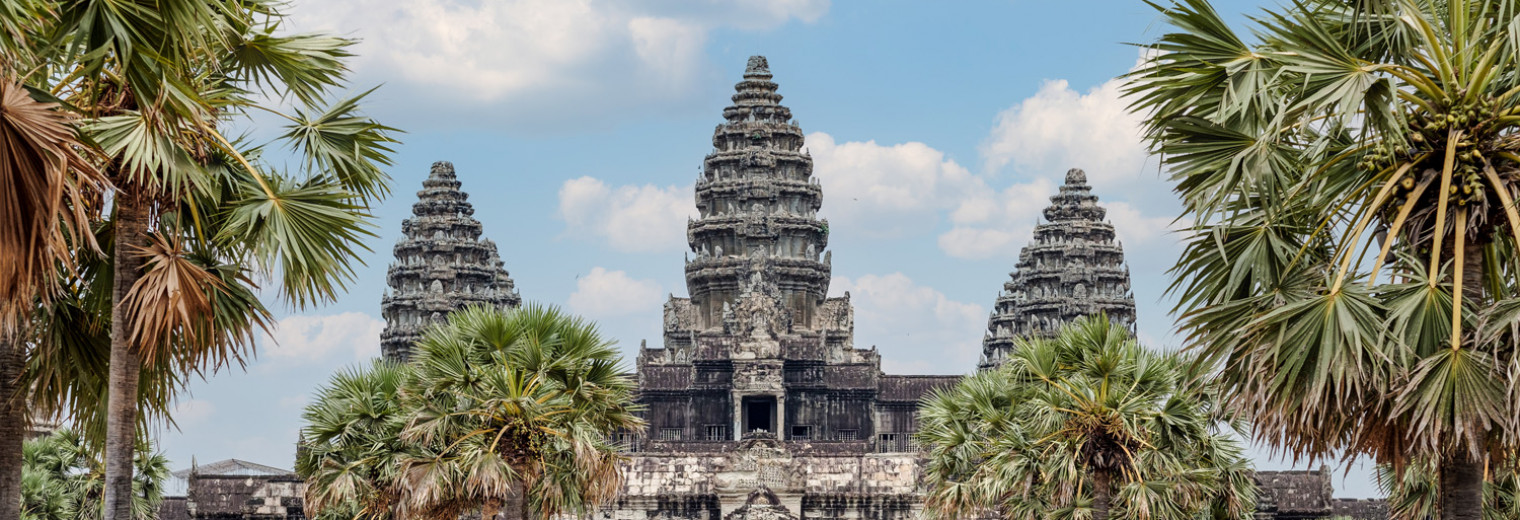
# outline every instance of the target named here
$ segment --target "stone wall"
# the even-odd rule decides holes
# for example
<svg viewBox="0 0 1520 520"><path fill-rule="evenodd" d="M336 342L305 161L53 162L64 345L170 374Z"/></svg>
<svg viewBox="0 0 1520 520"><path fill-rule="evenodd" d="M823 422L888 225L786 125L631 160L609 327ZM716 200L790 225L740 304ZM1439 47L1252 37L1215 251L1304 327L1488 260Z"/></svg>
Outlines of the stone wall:
<svg viewBox="0 0 1520 520"><path fill-rule="evenodd" d="M1357 520L1387 520L1389 516L1387 500L1381 499L1351 499L1341 498L1332 500L1331 507L1332 515L1338 517L1345 517Z"/></svg>
<svg viewBox="0 0 1520 520"><path fill-rule="evenodd" d="M159 520L304 520L304 481L293 475L275 476L197 475L190 480L187 497L168 497L159 506Z"/></svg>
<svg viewBox="0 0 1520 520"><path fill-rule="evenodd" d="M622 498L599 512L602 518L612 520L675 519L720 520L751 503L758 492L776 498L778 506L802 518L897 520L916 519L922 506L919 453L869 453L867 442L785 443L759 435L737 443L723 443L722 449L696 453L650 452L632 453L624 464L625 480Z"/></svg>

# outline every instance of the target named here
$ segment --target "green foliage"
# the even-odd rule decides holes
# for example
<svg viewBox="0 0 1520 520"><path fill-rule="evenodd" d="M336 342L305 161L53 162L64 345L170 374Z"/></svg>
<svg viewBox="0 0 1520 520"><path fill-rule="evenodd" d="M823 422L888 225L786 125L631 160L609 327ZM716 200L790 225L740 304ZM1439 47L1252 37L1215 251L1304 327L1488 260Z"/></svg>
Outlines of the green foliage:
<svg viewBox="0 0 1520 520"><path fill-rule="evenodd" d="M1111 481L1114 518L1157 519L1249 518L1254 511L1255 489L1241 445L1231 437L1216 416L1214 389L1193 372L1191 360L1179 354L1150 351L1137 343L1126 329L1099 315L1068 324L1055 338L1021 340L1007 362L998 369L973 374L955 387L927 397L921 407L918 441L928 449L926 512L937 518L964 518L995 511L1010 519L1080 518L1091 513L1097 485Z"/></svg>
<svg viewBox="0 0 1520 520"><path fill-rule="evenodd" d="M1503 321L1505 309L1514 307L1520 280L1515 250L1520 233L1520 78L1520 3L1512 0L1311 0L1270 8L1252 18L1249 38L1238 35L1205 0L1153 2L1171 31L1148 46L1155 51L1126 86L1153 150L1161 155L1194 226L1174 273L1183 330L1209 368L1218 370L1230 412L1252 421L1255 437L1304 458L1369 455L1397 466L1423 456L1496 460L1520 439L1520 360L1513 341L1499 341L1484 328Z"/></svg>
<svg viewBox="0 0 1520 520"><path fill-rule="evenodd" d="M415 449L400 438L406 419L406 410L401 403L400 390L402 383L411 376L412 366L377 359L370 367L347 370L334 375L327 385L319 390L315 402L308 406L303 416L305 423L297 453L296 472L306 478L308 486L307 507L317 518L388 519L390 509L395 503L395 491L401 456Z"/></svg>
<svg viewBox="0 0 1520 520"><path fill-rule="evenodd" d="M333 300L353 279L355 261L374 235L369 208L387 193L395 130L364 116L360 103L365 94L342 96L354 40L321 34L291 33L281 28L290 4L279 1L206 2L197 0L134 1L114 0L29 0L0 7L0 78L21 83L33 97L65 116L66 149L80 153L87 165L65 164L68 170L99 169L100 183L80 183L56 212L87 216L80 238L56 232L69 259L59 276L56 303L50 297L27 326L36 409L51 415L69 414L93 443L103 436L109 346L130 341L144 362L139 404L143 421L165 419L173 394L190 378L243 363L252 352L254 336L273 322L254 280L276 280L277 296L300 308ZM153 269L130 281L134 306L112 307L113 263L139 253ZM253 113L273 114L289 123L273 142L258 143L223 134L229 128L247 128ZM123 201L138 201L144 208L129 218L146 226L147 237L129 237L125 249L115 249ZM295 169L286 171L261 153L269 145L289 149ZM128 322L131 338L109 338L112 318Z"/></svg>
<svg viewBox="0 0 1520 520"><path fill-rule="evenodd" d="M1390 520L1424 520L1436 518L1440 479L1437 466L1432 460L1419 460L1404 468L1401 474L1388 464L1377 467L1377 482L1381 490L1388 496ZM1494 468L1484 487L1484 499L1483 520L1508 520L1520 518L1520 472L1513 462Z"/></svg>
<svg viewBox="0 0 1520 520"><path fill-rule="evenodd" d="M90 449L84 438L71 430L66 429L25 442L23 450L21 518L25 520L99 520L102 516L101 500L104 467L100 462L98 450ZM157 518L157 509L163 497L163 484L169 478L168 459L160 453L154 453L150 446L144 443L137 450L133 483L133 520L153 520Z"/></svg>
<svg viewBox="0 0 1520 520"><path fill-rule="evenodd" d="M528 499L511 513L543 518L561 514L580 514L613 497L621 484L616 448L608 440L612 433L643 428L631 398L634 386L611 343L602 338L591 323L549 307L530 305L507 312L481 307L460 310L425 334L408 365L380 361L367 369L338 373L307 410L296 471L308 480L308 509L320 517L378 519L393 517L454 518L466 512L504 508L525 491Z"/></svg>

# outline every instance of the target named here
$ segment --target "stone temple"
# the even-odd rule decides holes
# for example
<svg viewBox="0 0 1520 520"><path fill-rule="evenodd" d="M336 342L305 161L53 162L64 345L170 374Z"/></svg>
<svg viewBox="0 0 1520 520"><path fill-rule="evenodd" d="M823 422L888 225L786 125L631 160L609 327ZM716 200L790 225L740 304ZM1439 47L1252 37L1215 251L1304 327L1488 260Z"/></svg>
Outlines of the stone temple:
<svg viewBox="0 0 1520 520"><path fill-rule="evenodd" d="M491 305L504 308L516 307L521 301L498 253L496 243L482 237L482 224L473 217L473 209L450 162L438 162L433 165L413 208L413 217L402 222L403 237L394 245L395 263L390 265L387 274L387 290L382 299L381 310L386 326L381 335L381 350L384 358L405 361L409 356L413 345L428 325L442 320L452 311L472 305Z"/></svg>
<svg viewBox="0 0 1520 520"><path fill-rule="evenodd" d="M923 458L911 442L918 402L928 392L955 384L960 376L884 375L876 349L855 347L851 296L827 297L831 271L828 222L817 217L824 198L798 126L784 105L764 57L752 57L712 138L713 146L694 188L699 217L687 224L690 252L684 267L689 295L665 303L662 347L641 347L637 358L638 400L646 406L647 431L619 435L627 456L622 496L592 516L610 520L742 520L841 519L902 520L919 518L924 494L920 476ZM1071 170L1000 293L988 325L980 369L995 366L1011 352L1016 337L1045 335L1079 316L1104 311L1112 320L1133 326L1136 310L1121 247L1082 170ZM521 302L493 243L485 238L450 163L435 162L395 248L381 309L387 324L381 339L385 357L405 360L422 330L457 308L482 304L513 308ZM286 472L234 461L181 472L193 476L160 509L162 520L303 520L301 484ZM1362 520L1386 519L1383 501L1333 499L1329 470L1258 472L1263 497L1255 520L1325 519L1338 514Z"/></svg>
<svg viewBox="0 0 1520 520"><path fill-rule="evenodd" d="M631 455L624 497L603 517L632 520L663 516L717 520L741 510L758 515L785 511L808 518L914 518L919 508L918 456L910 444L918 401L929 390L955 384L959 376L896 376L882 374L878 352L855 347L851 297L826 297L831 271L828 222L817 217L824 196L803 143L803 133L782 101L765 58L752 57L712 138L713 148L695 185L698 219L688 223L689 255L685 267L689 298L671 298L664 307L663 348L641 348L637 361L639 392L649 425L644 436L624 438Z"/></svg>
<svg viewBox="0 0 1520 520"><path fill-rule="evenodd" d="M752 57L713 136L713 147L695 184L698 218L688 223L689 254L685 267L689 298L672 297L664 307L663 348L641 347L637 363L640 402L646 406L646 433L622 437L628 456L622 497L598 515L611 520L682 519L700 520L841 519L905 520L920 517L924 495L920 475L923 459L911 441L918 403L929 391L954 385L961 377L884 375L876 349L855 348L851 297L827 298L831 270L828 222L817 218L824 197L803 144L803 133L782 101L765 58ZM1121 245L1081 170L1070 170L1000 295L988 326L981 369L996 366L1014 347L1014 337L1047 335L1080 316L1102 312L1115 322L1134 327L1135 305ZM1332 499L1328 472L1259 472L1264 497L1258 520L1326 518L1338 513L1365 520L1380 518L1378 502Z"/></svg>
<svg viewBox="0 0 1520 520"><path fill-rule="evenodd" d="M1134 327L1136 315L1128 268L1113 225L1105 220L1106 210L1097 204L1098 197L1093 194L1081 169L1067 171L1064 184L1043 213L1046 222L1036 225L1033 240L1021 250L1016 268L996 300L988 326L980 368L985 369L999 365L1013 349L1018 337L1050 337L1065 324L1084 316L1102 313L1114 322Z"/></svg>

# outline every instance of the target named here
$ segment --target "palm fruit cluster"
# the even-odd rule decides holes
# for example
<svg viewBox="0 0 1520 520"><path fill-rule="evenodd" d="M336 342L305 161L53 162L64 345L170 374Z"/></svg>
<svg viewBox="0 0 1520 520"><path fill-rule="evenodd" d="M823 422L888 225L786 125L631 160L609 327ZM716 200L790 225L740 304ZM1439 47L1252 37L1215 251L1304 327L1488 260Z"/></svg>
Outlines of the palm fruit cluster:
<svg viewBox="0 0 1520 520"><path fill-rule="evenodd" d="M520 419L515 419L503 426L496 447L497 453L512 465L521 466L540 461L544 452L547 438L544 432Z"/></svg>
<svg viewBox="0 0 1520 520"><path fill-rule="evenodd" d="M1434 112L1421 111L1410 115L1404 141L1386 141L1364 154L1357 166L1368 171L1382 171L1415 161L1423 155L1424 159L1398 181L1386 210L1391 214L1406 203L1409 195L1422 183L1431 183L1424 194L1428 208L1416 207L1416 212L1433 211L1440 196L1447 196L1454 211L1457 207L1478 206L1486 210L1494 207L1488 205L1491 187L1483 174L1483 170L1495 156L1503 141L1496 138L1501 125L1497 100L1492 96L1481 96L1467 104L1453 106L1437 105ZM1448 140L1456 136L1453 178L1446 194L1438 193L1441 172L1444 164ZM1463 99L1466 93L1458 91L1456 99Z"/></svg>

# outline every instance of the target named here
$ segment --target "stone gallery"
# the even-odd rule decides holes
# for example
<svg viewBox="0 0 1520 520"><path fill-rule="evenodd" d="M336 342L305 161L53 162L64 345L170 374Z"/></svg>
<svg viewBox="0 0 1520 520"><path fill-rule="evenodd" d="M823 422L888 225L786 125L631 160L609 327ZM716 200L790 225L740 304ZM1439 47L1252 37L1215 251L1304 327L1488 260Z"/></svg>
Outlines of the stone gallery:
<svg viewBox="0 0 1520 520"><path fill-rule="evenodd" d="M637 361L638 399L646 408L647 430L619 435L627 456L623 495L596 515L617 520L869 519L902 520L917 518L922 510L921 455L912 442L918 403L926 393L955 384L960 376L887 375L875 348L856 347L851 296L827 297L832 272L828 221L817 217L824 198L799 126L782 100L764 57L752 57L712 138L713 147L694 186L698 218L688 222L687 297L671 297L664 305L663 346L640 346ZM1121 244L1081 169L1069 171L994 304L984 340L980 369L995 367L1007 357L1019 337L1047 335L1080 316L1103 313L1115 322L1134 327L1135 305ZM435 163L396 245L382 304L384 356L404 361L423 330L455 309L481 304L515 308L521 301L492 241L486 238L451 163ZM199 468L170 518L240 518L270 520L300 517L299 499L285 487L292 475L271 468L256 476L240 471ZM1381 501L1333 500L1329 471L1258 472L1262 492L1258 520L1314 519L1340 515L1367 520L1386 517ZM247 500L239 515L219 505ZM277 495L287 508L269 506Z"/></svg>

